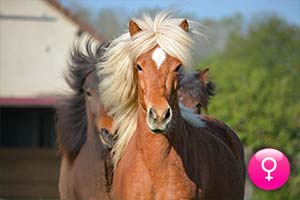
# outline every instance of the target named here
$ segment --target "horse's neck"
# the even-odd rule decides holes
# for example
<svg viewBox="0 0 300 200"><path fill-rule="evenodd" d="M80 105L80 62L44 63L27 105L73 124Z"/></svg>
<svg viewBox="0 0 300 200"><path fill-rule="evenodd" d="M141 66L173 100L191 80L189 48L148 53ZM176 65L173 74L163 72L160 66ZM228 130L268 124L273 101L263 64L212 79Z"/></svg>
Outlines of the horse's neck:
<svg viewBox="0 0 300 200"><path fill-rule="evenodd" d="M181 114L181 112L178 104L177 102L172 110L173 112L173 116L172 120L171 125L167 134L168 137L170 142L173 146L177 146L185 137L186 131L186 122L183 118Z"/></svg>

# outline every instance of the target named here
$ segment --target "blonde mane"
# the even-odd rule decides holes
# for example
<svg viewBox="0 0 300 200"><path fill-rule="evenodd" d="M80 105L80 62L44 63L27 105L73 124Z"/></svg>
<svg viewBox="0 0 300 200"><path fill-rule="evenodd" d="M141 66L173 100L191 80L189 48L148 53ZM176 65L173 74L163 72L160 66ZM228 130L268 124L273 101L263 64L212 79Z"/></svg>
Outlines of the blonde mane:
<svg viewBox="0 0 300 200"><path fill-rule="evenodd" d="M165 11L158 14L153 18L148 14L144 14L141 18L132 18L142 30L131 38L129 31L113 40L106 50L103 59L105 61L98 63L98 72L104 79L99 86L99 90L103 105L109 110L109 114L114 117L114 127L118 130L116 136L117 140L112 150L113 160L114 164L116 165L129 141L136 129L137 119L137 109L138 105L137 96L137 73L134 67L134 62L141 54L150 50L158 44L160 47L170 55L180 60L185 67L192 66L192 61L193 53L198 52L200 45L200 41L204 38L200 31L202 26L196 22L188 21L189 25L189 32L185 32L179 25L182 19L172 17L171 13Z"/></svg>

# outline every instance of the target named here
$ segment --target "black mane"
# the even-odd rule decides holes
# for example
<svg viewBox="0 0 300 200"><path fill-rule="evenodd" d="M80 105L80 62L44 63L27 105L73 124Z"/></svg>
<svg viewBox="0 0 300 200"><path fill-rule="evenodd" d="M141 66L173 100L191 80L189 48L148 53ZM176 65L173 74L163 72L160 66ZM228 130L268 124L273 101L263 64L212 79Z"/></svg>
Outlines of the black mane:
<svg viewBox="0 0 300 200"><path fill-rule="evenodd" d="M101 44L96 46L93 52L93 43L90 38L86 43L85 47L86 53L80 50L80 46L81 42L76 43L71 51L71 60L68 64L68 69L65 75L65 80L72 91L71 95L64 96L59 102L56 109L57 115L56 129L57 131L57 141L60 154L65 153L70 160L74 160L79 152L82 146L85 142L87 138L87 117L85 101L85 96L83 88L84 83L87 76L96 69L96 64L100 62L100 59L104 52L104 47L107 44Z"/></svg>

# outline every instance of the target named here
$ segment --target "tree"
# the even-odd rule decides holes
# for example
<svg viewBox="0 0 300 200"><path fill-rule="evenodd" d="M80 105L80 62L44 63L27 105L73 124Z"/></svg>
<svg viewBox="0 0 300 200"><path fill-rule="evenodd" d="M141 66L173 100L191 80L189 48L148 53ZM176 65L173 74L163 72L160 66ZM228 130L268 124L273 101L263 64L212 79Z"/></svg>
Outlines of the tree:
<svg viewBox="0 0 300 200"><path fill-rule="evenodd" d="M117 14L117 12L111 9L102 9L98 14L93 24L93 25L98 32L103 34L104 35L106 39L112 39L117 36L121 33L122 27L120 23L120 18L121 16Z"/></svg>
<svg viewBox="0 0 300 200"><path fill-rule="evenodd" d="M214 115L228 123L239 135L245 145L257 149L265 147L274 147L286 153L292 162L292 174L288 184L278 191L266 192L255 190L253 199L271 199L275 200L284 199L297 199L300 194L300 190L297 186L300 182L299 177L300 173L294 164L294 158L300 153L300 77L300 32L297 26L288 24L287 22L275 16L269 16L251 23L246 31L238 30L231 33L223 51L210 57L201 63L202 66L211 66L213 79L216 83L218 88L216 97L212 100L209 108L210 114Z"/></svg>

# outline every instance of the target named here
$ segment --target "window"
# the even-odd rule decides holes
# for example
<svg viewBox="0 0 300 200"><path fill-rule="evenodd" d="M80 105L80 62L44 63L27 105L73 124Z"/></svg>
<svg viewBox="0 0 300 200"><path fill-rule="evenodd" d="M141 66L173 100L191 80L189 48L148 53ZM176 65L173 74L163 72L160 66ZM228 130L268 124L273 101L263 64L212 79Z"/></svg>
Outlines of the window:
<svg viewBox="0 0 300 200"><path fill-rule="evenodd" d="M2 107L0 110L0 147L3 148L54 148L55 146L56 135L55 132L55 110L52 108L33 108L25 107L27 108L13 107Z"/></svg>

